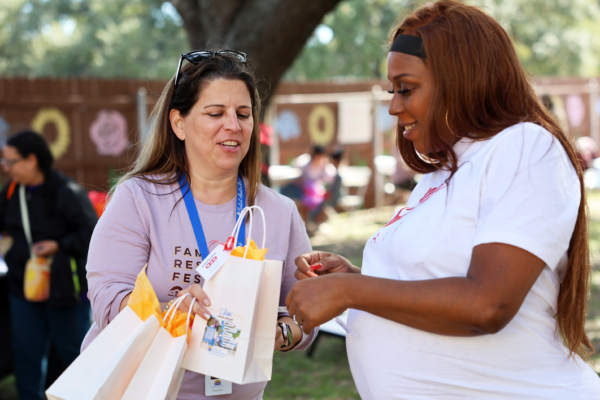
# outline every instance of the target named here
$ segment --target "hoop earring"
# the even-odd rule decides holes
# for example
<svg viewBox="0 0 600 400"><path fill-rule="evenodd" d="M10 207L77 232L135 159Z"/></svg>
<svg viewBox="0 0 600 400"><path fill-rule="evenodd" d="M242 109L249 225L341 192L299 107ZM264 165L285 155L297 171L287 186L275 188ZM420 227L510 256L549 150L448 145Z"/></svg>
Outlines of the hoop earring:
<svg viewBox="0 0 600 400"><path fill-rule="evenodd" d="M459 136L454 133L450 127L448 121L448 110L445 115L445 119L447 126L449 130L454 136L458 138Z"/></svg>

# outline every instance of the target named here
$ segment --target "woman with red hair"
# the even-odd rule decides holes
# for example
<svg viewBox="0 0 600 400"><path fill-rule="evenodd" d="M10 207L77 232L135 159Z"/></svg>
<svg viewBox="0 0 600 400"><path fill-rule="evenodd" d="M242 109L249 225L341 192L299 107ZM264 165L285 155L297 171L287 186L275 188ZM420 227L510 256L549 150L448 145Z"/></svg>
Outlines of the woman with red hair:
<svg viewBox="0 0 600 400"><path fill-rule="evenodd" d="M397 146L404 161L415 171L424 174L406 206L366 243L361 270L339 255L311 251L296 260L298 281L286 299L290 314L302 323L305 332L350 308L349 327L356 333L347 337L348 356L353 375L362 399L597 399L600 394L600 378L585 362L593 348L584 328L590 273L586 205L583 176L574 145L544 108L521 66L509 36L499 24L479 9L451 0L442 0L420 8L394 28L388 60L388 74L393 95L389 112L398 118Z"/></svg>

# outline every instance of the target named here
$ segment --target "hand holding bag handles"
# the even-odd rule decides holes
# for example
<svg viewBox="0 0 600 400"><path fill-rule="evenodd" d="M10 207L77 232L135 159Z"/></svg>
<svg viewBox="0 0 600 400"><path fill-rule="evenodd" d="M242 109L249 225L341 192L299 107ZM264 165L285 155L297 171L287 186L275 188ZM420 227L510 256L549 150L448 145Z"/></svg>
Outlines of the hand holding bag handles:
<svg viewBox="0 0 600 400"><path fill-rule="evenodd" d="M48 300L50 290L50 266L52 262L52 257L40 257L36 256L33 250L33 245L32 241L31 228L25 192L25 185L20 184L19 189L20 207L23 229L29 246L30 256L25 268L24 287L24 293L26 300L34 302L42 302Z"/></svg>

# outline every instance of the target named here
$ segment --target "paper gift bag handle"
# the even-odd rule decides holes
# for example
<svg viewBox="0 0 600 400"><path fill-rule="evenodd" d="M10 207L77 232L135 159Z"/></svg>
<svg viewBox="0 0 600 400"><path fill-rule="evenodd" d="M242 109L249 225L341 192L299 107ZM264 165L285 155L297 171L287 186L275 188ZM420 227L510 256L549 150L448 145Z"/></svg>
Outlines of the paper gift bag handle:
<svg viewBox="0 0 600 400"><path fill-rule="evenodd" d="M237 243L238 234L245 215L247 212L249 215L249 232L247 240L246 246L250 243L252 228L252 214L250 211L253 209L258 209L261 213L263 224L264 229L263 236L263 243L262 248L264 248L266 241L266 225L264 212L261 207L255 205L253 206L245 207L240 214L240 216L236 222L232 234L235 238L235 243Z"/></svg>
<svg viewBox="0 0 600 400"><path fill-rule="evenodd" d="M190 309L189 309L187 318L186 323L186 338L189 330L189 326L190 318L193 306L197 299L194 297L190 306Z"/></svg>
<svg viewBox="0 0 600 400"><path fill-rule="evenodd" d="M234 227L232 234L235 238L234 243L237 243L238 235L242 222L243 224L245 214L249 214L249 231L247 237L246 249L244 254L244 258L246 258L251 238L252 230L252 213L250 212L252 209L256 209L260 211L262 219L263 225L263 239L262 248L264 249L266 242L266 224L264 212L261 207L254 205L256 206L245 207L240 214L239 218Z"/></svg>
<svg viewBox="0 0 600 400"><path fill-rule="evenodd" d="M169 313L171 313L171 317L167 323L170 323L172 319L175 314L175 311L186 296L187 296L191 293L185 293L184 295L175 300L171 306L168 309L163 319L163 322L166 322L166 320L169 315Z"/></svg>
<svg viewBox="0 0 600 400"><path fill-rule="evenodd" d="M164 321L166 321L166 319L171 311L172 310L171 316L166 324L170 323L173 318L175 314L175 311L186 296L190 295L190 293L185 293L185 294L176 300L175 300L171 306L167 311L163 320ZM186 324L186 335L187 335L189 328L189 324L190 318L194 303L198 300L194 297L190 305L190 307L188 313Z"/></svg>

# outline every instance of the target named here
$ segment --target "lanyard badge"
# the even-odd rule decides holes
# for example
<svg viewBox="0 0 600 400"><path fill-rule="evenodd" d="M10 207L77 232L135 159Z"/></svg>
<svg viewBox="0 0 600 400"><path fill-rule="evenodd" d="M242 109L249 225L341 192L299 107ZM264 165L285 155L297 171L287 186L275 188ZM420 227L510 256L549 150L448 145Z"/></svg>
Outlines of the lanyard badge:
<svg viewBox="0 0 600 400"><path fill-rule="evenodd" d="M202 262L197 269L201 276L206 280L210 279L225 262L234 246L233 240L230 236L225 245L219 244L210 254L201 222L188 181L183 173L179 180L180 188L183 198L199 249L202 256ZM246 204L246 199L245 186L241 175L238 175L237 182L236 207L236 223L238 222L240 215ZM245 246L245 220L240 225L237 243L237 246Z"/></svg>

